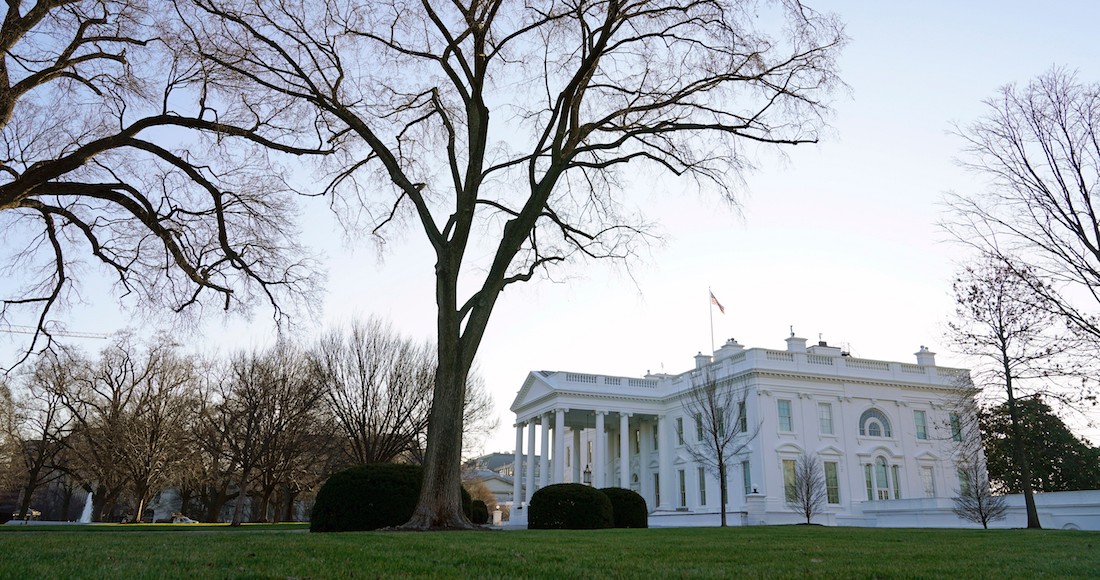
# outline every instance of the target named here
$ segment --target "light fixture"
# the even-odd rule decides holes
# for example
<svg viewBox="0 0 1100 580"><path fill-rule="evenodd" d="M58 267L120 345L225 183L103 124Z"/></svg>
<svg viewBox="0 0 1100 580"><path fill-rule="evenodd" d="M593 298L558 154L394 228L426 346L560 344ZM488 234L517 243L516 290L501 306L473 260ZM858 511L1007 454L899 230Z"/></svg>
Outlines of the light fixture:
<svg viewBox="0 0 1100 580"><path fill-rule="evenodd" d="M583 472L583 483L587 485L592 485L592 473L590 468L587 464Z"/></svg>

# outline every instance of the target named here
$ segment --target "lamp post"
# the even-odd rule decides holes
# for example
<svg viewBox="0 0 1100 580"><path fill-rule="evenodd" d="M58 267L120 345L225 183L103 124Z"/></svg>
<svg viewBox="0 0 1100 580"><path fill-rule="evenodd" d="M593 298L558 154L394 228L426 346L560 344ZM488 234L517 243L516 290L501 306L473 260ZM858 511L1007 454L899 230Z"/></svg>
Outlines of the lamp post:
<svg viewBox="0 0 1100 580"><path fill-rule="evenodd" d="M587 464L583 472L583 483L587 485L592 485L592 473L590 468Z"/></svg>

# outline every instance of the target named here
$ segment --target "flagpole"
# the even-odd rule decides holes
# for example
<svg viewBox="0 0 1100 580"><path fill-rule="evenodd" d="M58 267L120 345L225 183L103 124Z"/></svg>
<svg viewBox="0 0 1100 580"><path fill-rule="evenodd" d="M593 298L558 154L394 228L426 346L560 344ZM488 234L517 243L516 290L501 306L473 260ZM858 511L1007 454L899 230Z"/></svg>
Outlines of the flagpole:
<svg viewBox="0 0 1100 580"><path fill-rule="evenodd" d="M708 305L710 325L710 334L711 352L712 356L715 349L714 348L714 338L713 315L713 293L710 287L708 287Z"/></svg>

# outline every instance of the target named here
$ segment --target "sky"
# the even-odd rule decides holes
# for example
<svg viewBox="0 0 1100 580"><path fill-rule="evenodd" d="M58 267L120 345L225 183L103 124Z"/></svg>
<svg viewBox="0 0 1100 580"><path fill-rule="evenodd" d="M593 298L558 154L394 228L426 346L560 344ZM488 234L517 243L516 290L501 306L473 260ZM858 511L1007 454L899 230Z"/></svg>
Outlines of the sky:
<svg viewBox="0 0 1100 580"><path fill-rule="evenodd" d="M486 451L511 451L515 438L510 405L529 370L561 370L630 376L689 370L696 352L711 350L709 288L725 307L725 315L713 310L714 346L732 337L748 347L782 348L792 326L798 336L847 346L854 356L911 362L922 344L937 352L937 364L963 367L966 362L946 346L942 331L952 311L951 278L967 254L937 228L944 193L978 191L984 181L957 166L962 141L950 131L984 113L982 102L1006 83L1022 83L1057 66L1076 71L1081 81L1100 82L1100 44L1095 42L1095 23L1100 21L1100 2L927 1L922 2L807 0L809 7L841 16L850 40L840 59L840 73L849 90L838 96L829 131L819 144L788 149L784 158L760 156L755 171L744 176L740 208L731 208L714 197L668 189L627 188L647 216L659 224L662 241L627 268L601 263L577 265L551 280L510 287L501 298L478 356L480 372L496 404L501 427L485 446ZM327 325L372 314L388 319L405 334L424 339L434 337L433 257L415 231L381 249L362 239L348 239L321 205L314 205L304 226L305 241L326 256L329 280L321 321ZM209 320L202 329L203 347L244 348L270 343L274 330L269 318L259 311L252 321ZM91 299L69 312L71 330L110 332L134 322ZM1100 444L1100 431L1081 431Z"/></svg>

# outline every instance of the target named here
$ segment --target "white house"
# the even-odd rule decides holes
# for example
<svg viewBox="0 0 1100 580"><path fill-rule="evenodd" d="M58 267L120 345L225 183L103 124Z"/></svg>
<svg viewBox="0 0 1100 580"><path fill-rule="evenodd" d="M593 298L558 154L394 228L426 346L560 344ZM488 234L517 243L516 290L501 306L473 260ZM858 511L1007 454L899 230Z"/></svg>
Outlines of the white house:
<svg viewBox="0 0 1100 580"><path fill-rule="evenodd" d="M732 525L792 523L800 520L785 501L785 478L790 478L794 463L804 452L816 453L826 478L828 501L825 513L814 522L835 525L876 525L883 507L899 500L956 496L960 485L957 464L959 426L969 418L958 416L971 387L967 370L935 366L934 354L922 346L913 364L855 358L823 342L813 346L792 334L785 349L745 348L732 339L712 355L697 354L695 368L677 375L651 374L636 378L569 372L530 372L510 409L516 414L515 464L528 467L514 478L513 496L525 505L537 488L556 482L589 482L598 487L619 486L640 492L651 510L650 525L716 525L719 517L719 485L716 475L694 460L688 450L698 439L696 419L685 403L702 375L742 394L748 419L740 428L759 432L734 459L728 473L728 519ZM513 510L513 525L526 525L523 508ZM950 501L934 503L950 514Z"/></svg>

